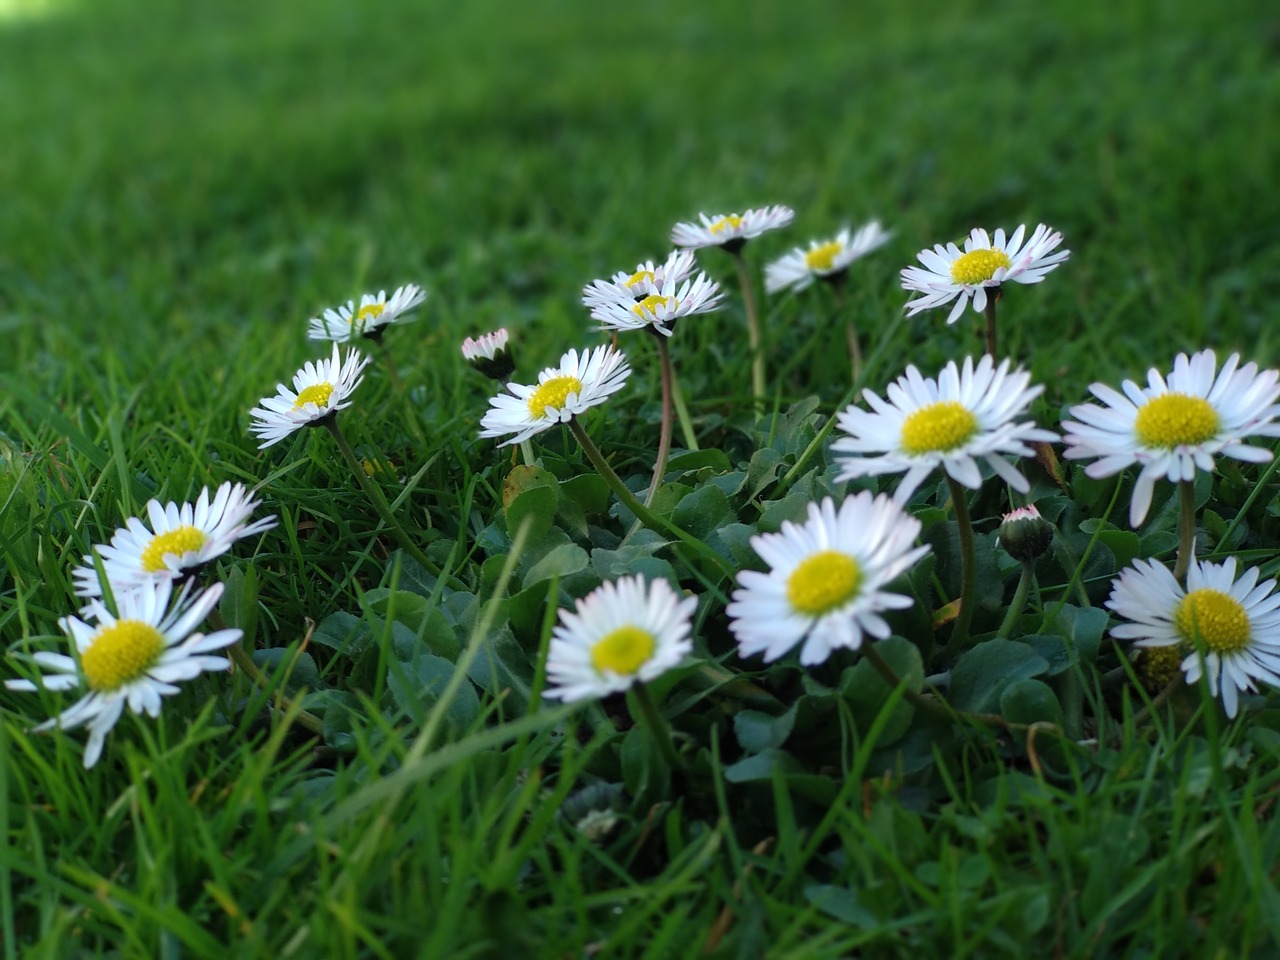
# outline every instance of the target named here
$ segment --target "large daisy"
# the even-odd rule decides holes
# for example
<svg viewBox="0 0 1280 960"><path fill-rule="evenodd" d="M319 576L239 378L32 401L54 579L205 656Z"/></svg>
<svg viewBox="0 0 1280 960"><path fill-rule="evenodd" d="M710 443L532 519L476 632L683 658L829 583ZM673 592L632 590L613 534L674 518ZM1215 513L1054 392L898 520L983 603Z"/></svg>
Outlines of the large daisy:
<svg viewBox="0 0 1280 960"><path fill-rule="evenodd" d="M389 325L416 319L407 315L426 300L426 292L418 285L408 284L397 288L388 298L386 291L380 291L377 295L363 294L358 308L352 300L334 309L326 309L321 317L310 319L308 335L312 339L345 342L361 337L379 340Z"/></svg>
<svg viewBox="0 0 1280 960"><path fill-rule="evenodd" d="M624 385L631 371L624 354L606 344L589 351L570 350L562 356L560 365L542 370L536 385L507 384L507 391L490 399L490 408L481 421L480 437L496 437L515 434L499 446L521 442L602 403Z"/></svg>
<svg viewBox="0 0 1280 960"><path fill-rule="evenodd" d="M1028 481L1004 457L1033 456L1030 441L1057 441L1057 434L1037 427L1032 421L1017 421L1044 387L1030 385L1030 375L1022 369L1011 370L1008 359L996 366L986 354L976 363L968 356L960 368L951 360L935 379L923 377L915 366L909 366L904 375L888 387L885 400L868 388L862 392L870 411L851 405L837 416L838 427L846 434L831 445L841 469L839 480L903 472L894 500L904 504L925 478L940 466L953 479L974 490L982 485L978 461L986 462L996 474L1020 492L1028 492Z"/></svg>
<svg viewBox="0 0 1280 960"><path fill-rule="evenodd" d="M650 681L674 666L691 651L691 616L697 604L696 597L682 597L662 578L647 583L640 575L607 582L576 603L574 612L562 608L548 651L546 697L569 701L601 697L626 690L637 681Z"/></svg>
<svg viewBox="0 0 1280 960"><path fill-rule="evenodd" d="M284 439L299 429L317 425L351 403L350 396L362 380L363 372L369 361L353 348L348 350L345 360L340 357L339 348L335 342L331 358L308 362L294 376L292 389L278 383L276 396L262 399L259 406L249 410L253 420L249 429L261 441L259 449L268 447Z"/></svg>
<svg viewBox="0 0 1280 960"><path fill-rule="evenodd" d="M593 311L600 307L615 304L632 304L651 294L660 292L669 280L679 284L691 277L696 268L696 258L691 250L677 250L672 252L664 262L647 261L638 265L636 269L630 273L623 271L615 273L610 280L596 279L583 288L582 303Z"/></svg>
<svg viewBox="0 0 1280 960"><path fill-rule="evenodd" d="M928 552L928 546L912 547L922 525L885 496L864 491L845 500L838 510L830 497L808 506L808 520L802 524L784 522L779 533L761 534L751 539L753 549L769 566L769 572L742 570L727 611L742 657L762 653L769 663L801 643L800 662L806 666L823 662L838 648L859 649L865 635L884 640L891 632L881 612L912 606L912 598L882 589Z"/></svg>
<svg viewBox="0 0 1280 960"><path fill-rule="evenodd" d="M882 246L892 235L883 230L878 221L873 221L862 226L855 232L846 226L832 239L811 241L808 249L798 248L766 266L765 283L767 292L774 293L789 287L799 290L807 289L817 277L831 281L843 276L854 261Z"/></svg>
<svg viewBox="0 0 1280 960"><path fill-rule="evenodd" d="M95 546L113 594L117 598L146 584L161 580L176 580L188 575L204 564L227 552L237 540L258 534L276 525L276 518L271 516L249 523L249 517L261 504L243 484L226 482L221 485L211 499L208 488L203 489L194 503L162 503L153 499L146 504L146 520L130 517L123 528L116 529L109 545ZM103 591L92 556L85 556L82 565L72 570L76 595L93 598L102 597Z"/></svg>
<svg viewBox="0 0 1280 960"><path fill-rule="evenodd" d="M700 212L698 216L700 223L679 222L672 228L671 239L676 246L688 248L723 247L732 252L738 251L748 240L758 236L764 232L786 226L794 220L795 212L785 205L774 205L764 208L750 209L740 213L719 214L711 216Z"/></svg>
<svg viewBox="0 0 1280 960"><path fill-rule="evenodd" d="M1145 388L1127 379L1119 391L1097 382L1089 390L1104 405L1084 404L1071 407L1072 420L1063 422L1066 459L1097 459L1085 469L1089 476L1098 478L1112 475L1135 463L1141 467L1130 503L1130 524L1137 528L1150 508L1155 480L1191 481L1197 470L1213 471L1218 453L1247 462L1266 462L1273 456L1269 450L1242 442L1250 436L1280 437L1280 426L1274 422L1280 414L1280 371L1260 371L1254 362L1239 367L1239 354L1231 354L1218 372L1214 351L1205 350L1193 355L1179 354L1167 379L1152 367Z"/></svg>
<svg viewBox="0 0 1280 960"><path fill-rule="evenodd" d="M1239 691L1255 691L1257 682L1280 687L1280 594L1275 593L1276 580L1259 581L1259 568L1248 568L1237 578L1235 557L1220 564L1196 561L1190 562L1185 590L1166 567L1156 561L1138 560L1115 580L1107 606L1126 621L1110 630L1113 637L1135 641L1138 647L1170 647L1184 644L1193 650L1180 664L1188 683L1197 683L1205 672L1213 695L1220 696L1228 717L1237 716Z"/></svg>
<svg viewBox="0 0 1280 960"><path fill-rule="evenodd" d="M1060 233L1040 223L1024 243L1025 225L1020 225L1007 240L1003 229L997 229L992 237L983 229L975 228L966 239L963 252L953 243L923 250L916 256L923 267L910 266L902 270L902 287L922 295L906 304L908 315L956 301L947 318L949 325L958 319L971 299L975 312L986 310L989 289L994 288L996 295L1004 282L1027 284L1038 283L1070 255L1068 250L1054 252L1063 240Z"/></svg>
<svg viewBox="0 0 1280 960"><path fill-rule="evenodd" d="M645 330L669 337L673 332L675 324L681 318L716 311L722 304L723 293L717 283L700 272L694 278L678 284L673 277L668 277L660 288L648 284L648 291L644 296L597 305L591 312L592 317L600 321L603 329L626 331Z"/></svg>
<svg viewBox="0 0 1280 960"><path fill-rule="evenodd" d="M208 655L239 641L243 633L238 629L225 629L206 635L193 632L215 607L223 592L221 583L193 596L184 587L170 609L172 581L162 580L141 585L136 591L120 596L118 617L96 600L87 607L90 623L72 616L59 620L59 626L73 641L77 657L49 652L34 653L30 659L48 671L36 681L22 679L5 681L7 689L31 692L42 688L55 691L84 689L85 695L68 709L33 729L90 727L84 755L85 768L91 767L99 760L105 737L120 717L126 704L134 714L160 715L161 698L179 692L178 681L190 680L205 671L226 670L231 666L226 658Z"/></svg>

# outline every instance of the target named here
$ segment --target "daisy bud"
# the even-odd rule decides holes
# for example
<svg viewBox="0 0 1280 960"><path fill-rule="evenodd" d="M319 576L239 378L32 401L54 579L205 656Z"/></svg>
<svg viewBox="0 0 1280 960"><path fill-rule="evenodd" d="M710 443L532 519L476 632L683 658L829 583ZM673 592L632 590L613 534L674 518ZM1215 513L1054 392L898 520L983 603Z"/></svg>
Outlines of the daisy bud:
<svg viewBox="0 0 1280 960"><path fill-rule="evenodd" d="M496 381L504 382L514 370L515 366L511 352L507 348L509 336L504 327L496 332L485 334L476 339L468 337L461 346L462 355L478 370L487 377Z"/></svg>
<svg viewBox="0 0 1280 960"><path fill-rule="evenodd" d="M998 532L1000 546L1013 557L1023 562L1030 562L1035 560L1047 551L1052 541L1053 527L1043 519L1034 505L1018 508L1004 516Z"/></svg>

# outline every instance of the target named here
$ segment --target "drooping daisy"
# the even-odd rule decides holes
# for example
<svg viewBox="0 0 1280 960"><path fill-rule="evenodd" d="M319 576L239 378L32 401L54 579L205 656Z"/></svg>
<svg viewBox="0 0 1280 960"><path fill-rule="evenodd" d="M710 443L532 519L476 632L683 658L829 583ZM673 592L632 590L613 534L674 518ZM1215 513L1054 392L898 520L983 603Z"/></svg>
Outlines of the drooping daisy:
<svg viewBox="0 0 1280 960"><path fill-rule="evenodd" d="M494 332L485 334L476 339L466 338L461 346L461 351L465 359L488 378L500 381L505 380L514 371L514 360L508 348L509 333L504 327Z"/></svg>
<svg viewBox="0 0 1280 960"><path fill-rule="evenodd" d="M490 409L481 420L481 437L496 437L515 434L499 446L521 442L602 403L624 385L631 371L624 355L611 346L607 345L580 353L572 349L562 356L559 366L544 369L539 375L538 383L532 387L513 383L507 385L508 391L490 399Z"/></svg>
<svg viewBox="0 0 1280 960"><path fill-rule="evenodd" d="M1021 369L1010 371L1010 361L1004 360L997 368L986 354L976 364L967 356L961 369L951 360L935 380L923 377L915 366L909 366L904 375L888 387L885 401L868 388L862 394L871 411L852 405L838 415L837 424L846 435L831 445L841 467L840 480L904 472L894 498L899 503L906 502L925 478L938 467L967 487L978 490L982 481L977 461L985 461L996 474L1021 493L1030 489L1027 480L1004 457L1033 455L1029 441L1057 441L1057 435L1028 421L1014 422L1044 388L1030 385L1030 374Z"/></svg>
<svg viewBox="0 0 1280 960"><path fill-rule="evenodd" d="M750 209L740 214L734 213L709 216L704 213L699 213L700 224L681 222L674 225L670 239L675 245L686 248L723 247L732 252L738 252L746 242L766 231L786 226L792 222L795 215L794 210L784 205L775 205L764 208Z"/></svg>
<svg viewBox="0 0 1280 960"><path fill-rule="evenodd" d="M162 580L142 584L138 589L119 597L119 617L95 600L89 604L87 615L93 625L74 617L61 618L58 625L74 641L77 657L41 651L30 658L49 672L40 676L38 683L26 679L5 681L7 689L31 692L43 688L55 691L85 689L84 696L61 714L33 728L38 732L54 728L71 729L88 724L89 736L84 755L85 768L92 767L100 757L105 736L117 722L126 704L134 714L160 715L161 698L179 692L178 681L190 680L205 671L226 670L231 666L226 658L208 655L241 640L240 629L224 629L206 635L193 632L216 605L224 589L220 583L192 596L184 587L170 609L172 581Z"/></svg>
<svg viewBox="0 0 1280 960"><path fill-rule="evenodd" d="M1137 560L1114 581L1108 607L1129 622L1111 628L1112 637L1134 640L1139 647L1168 647L1186 643L1194 651L1182 660L1181 667L1189 685L1198 682L1204 667L1213 695L1220 696L1228 717L1236 717L1239 690L1256 691L1256 681L1280 687L1280 594L1275 593L1276 580L1259 581L1259 568L1247 568L1237 580L1235 557L1220 564L1191 560L1185 590L1166 567L1155 561Z"/></svg>
<svg viewBox="0 0 1280 960"><path fill-rule="evenodd" d="M1105 405L1083 404L1070 408L1075 421L1063 421L1066 459L1098 458L1085 471L1093 478L1108 477L1135 463L1141 466L1130 504L1130 524L1137 528L1150 508L1155 480L1165 478L1175 482L1192 480L1197 470L1212 471L1218 454L1249 462L1266 462L1273 456L1269 450L1242 442L1250 436L1280 437L1280 426L1274 422L1280 414L1280 371L1261 371L1251 362L1239 368L1239 354L1231 354L1215 377L1216 355L1208 349L1189 357L1180 353L1167 380L1154 368L1150 369L1146 388L1126 379L1119 392L1098 382L1089 391Z"/></svg>
<svg viewBox="0 0 1280 960"><path fill-rule="evenodd" d="M339 347L335 343L331 358L308 362L294 376L292 390L282 384L277 384L277 396L262 399L259 406L251 409L251 432L262 441L259 450L268 447L284 439L299 429L317 425L351 403L349 398L362 380L363 372L369 361L354 349L349 349L344 361L340 356Z"/></svg>
<svg viewBox="0 0 1280 960"><path fill-rule="evenodd" d="M360 337L379 340L390 325L416 319L407 315L426 300L426 291L414 284L408 284L397 288L389 298L384 290L375 295L363 293L358 309L352 300L337 308L326 309L321 317L310 319L308 335L311 339L347 342Z"/></svg>
<svg viewBox="0 0 1280 960"><path fill-rule="evenodd" d="M765 662L772 662L803 641L799 660L804 666L822 663L838 648L859 649L865 634L883 640L891 630L880 614L887 610L908 608L912 598L886 591L882 588L928 552L928 546L912 547L922 525L885 496L864 491L845 499L838 510L830 497L808 506L808 520L802 524L783 522L780 532L753 536L751 546L770 567L769 572L741 571L727 611L742 657L763 653Z"/></svg>
<svg viewBox="0 0 1280 960"><path fill-rule="evenodd" d="M658 579L647 583L642 575L607 582L577 602L574 612L562 608L549 648L547 662L548 687L543 696L568 702L623 692L638 681L649 682L675 665L691 651L691 616L697 605L696 597L681 598L666 580Z"/></svg>
<svg viewBox="0 0 1280 960"><path fill-rule="evenodd" d="M681 318L716 311L722 304L723 294L718 284L703 273L698 273L696 277L677 286L675 278L668 278L661 288L653 288L643 297L622 302L602 303L591 311L592 317L600 321L603 329L627 331L646 330L665 336L671 336L676 322Z"/></svg>
<svg viewBox="0 0 1280 960"><path fill-rule="evenodd" d="M615 273L610 280L596 279L583 288L582 303L593 311L599 307L612 304L631 304L661 290L670 279L679 284L690 278L696 269L696 260L691 250L676 250L662 263L647 261L638 265L635 271L629 273L622 271Z"/></svg>
<svg viewBox="0 0 1280 960"><path fill-rule="evenodd" d="M892 234L883 230L879 221L871 221L854 232L845 226L833 239L812 241L807 251L799 247L765 267L765 283L767 292L774 293L789 287L800 291L811 285L816 277L831 281L844 276L852 262L887 243Z"/></svg>
<svg viewBox="0 0 1280 960"><path fill-rule="evenodd" d="M997 229L992 239L984 229L975 228L966 239L963 252L953 243L923 250L916 256L923 267L910 266L902 270L902 287L922 295L906 304L908 316L956 300L946 322L953 323L960 317L972 297L973 309L980 313L986 309L989 287L997 289L1005 282L1028 284L1038 283L1069 256L1070 250L1054 251L1064 239L1060 233L1040 223L1024 245L1025 225L1020 225L1007 240L1003 229Z"/></svg>
<svg viewBox="0 0 1280 960"><path fill-rule="evenodd" d="M204 564L227 552L237 540L258 534L276 525L274 515L249 524L248 519L261 504L243 484L226 482L219 486L211 501L208 488L203 488L194 504L170 502L164 505L153 499L146 504L147 521L131 517L122 528L116 530L109 544L95 547L114 595L118 598L142 585L161 580L176 580L188 575ZM85 556L82 565L72 570L76 595L97 598L104 594L92 556Z"/></svg>

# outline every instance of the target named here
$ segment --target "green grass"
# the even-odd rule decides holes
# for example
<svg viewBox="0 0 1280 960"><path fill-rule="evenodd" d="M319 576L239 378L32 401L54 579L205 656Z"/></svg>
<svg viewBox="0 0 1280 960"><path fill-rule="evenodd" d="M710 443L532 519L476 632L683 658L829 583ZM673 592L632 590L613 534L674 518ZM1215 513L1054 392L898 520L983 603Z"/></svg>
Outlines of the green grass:
<svg viewBox="0 0 1280 960"><path fill-rule="evenodd" d="M1135 727L1128 706L1101 720L1096 753L1041 742L1037 769L1023 737L964 727L931 760L928 728L913 747L931 772L896 771L877 742L897 716L892 698L865 717L841 700L827 719L836 742L812 776L733 782L735 715L754 705L684 674L667 704L702 750L684 783L666 784L618 707L524 711L556 606L586 589L580 573L538 581L500 523L508 454L475 437L490 389L457 356L461 337L507 325L524 377L597 337L577 301L582 283L666 251L670 223L707 211L783 202L798 209L797 225L747 248L757 264L808 238L878 215L896 237L857 269L852 299L864 330L882 344L866 371L870 384L977 349L973 315L947 329L936 312L902 322L897 272L922 247L985 226L1045 221L1064 231L1073 258L1043 285L1013 290L1002 315L1004 346L1048 386L1044 423L1095 380L1131 377L1205 345L1276 363L1275 302L1280 293L1280 147L1266 125L1280 107L1276 19L1267 3L802 4L374 3L66 4L0 23L0 328L3 332L0 635L11 653L35 648L73 608L68 569L153 496L181 500L225 479L259 485L281 526L221 566L236 585L222 614L251 632L272 684L264 693L242 675L205 677L168 704L161 721L123 719L95 770L81 770L82 737L25 733L66 698L0 691L0 939L6 956L606 956L1155 956L1273 956L1279 934L1276 715L1265 710L1227 727L1193 695L1157 723ZM303 321L350 295L414 280L431 290L424 319L389 336L408 401L374 367L342 424L356 444L396 465L386 488L437 563L451 562L468 589L452 595L398 553L325 437L311 432L259 454L247 431L247 409L313 354ZM749 417L749 362L734 307L681 328L676 359L700 429L738 465L775 441L789 468L813 431ZM767 335L777 410L813 394L824 417L847 395L843 341L818 293L770 302ZM632 478L646 478L657 426L658 386L650 345L625 343L638 372L590 431ZM476 659L453 699L401 664L405 647ZM720 604L699 608L700 643L737 671ZM1270 485L1249 515L1246 547L1275 560ZM549 433L545 464L562 479L585 470L572 442ZM619 822L596 842L573 823L604 804ZM710 596L730 584L689 563L681 582ZM297 721L301 707L325 718L321 746ZM512 624L499 657L482 617ZM773 488L733 507L761 511L784 495ZM729 264L710 251L701 261L732 288Z"/></svg>

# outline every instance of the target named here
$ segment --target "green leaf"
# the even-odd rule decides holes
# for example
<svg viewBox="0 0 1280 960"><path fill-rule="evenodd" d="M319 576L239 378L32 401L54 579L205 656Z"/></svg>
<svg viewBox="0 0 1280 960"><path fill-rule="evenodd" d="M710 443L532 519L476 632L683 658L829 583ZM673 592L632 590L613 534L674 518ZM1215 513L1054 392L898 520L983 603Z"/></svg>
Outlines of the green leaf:
<svg viewBox="0 0 1280 960"><path fill-rule="evenodd" d="M512 469L503 484L503 502L508 531L513 537L527 518L532 518L528 542L535 542L540 539L550 530L555 518L559 496L559 485L554 475L541 468L521 465Z"/></svg>
<svg viewBox="0 0 1280 960"><path fill-rule="evenodd" d="M363 598L363 608L367 614L383 619L391 619L405 626L423 642L428 650L451 661L456 660L461 650L461 643L453 626L443 612L427 598L411 591L377 588L366 593Z"/></svg>
<svg viewBox="0 0 1280 960"><path fill-rule="evenodd" d="M622 576L638 574L645 576L647 580L666 579L674 585L678 584L678 577L668 561L652 555L654 551L662 547L665 543L647 545L629 544L616 550L595 549L591 553L591 569L603 580L617 579Z"/></svg>
<svg viewBox="0 0 1280 960"><path fill-rule="evenodd" d="M806 900L813 906L826 915L844 924L862 928L876 928L879 924L879 919L873 912L859 902L858 894L854 889L827 885L812 884L804 887L803 893Z"/></svg>
<svg viewBox="0 0 1280 960"><path fill-rule="evenodd" d="M758 532L754 526L736 522L731 522L720 528L706 540L707 544L740 567L752 566L757 563L758 557L750 542L752 537Z"/></svg>
<svg viewBox="0 0 1280 960"><path fill-rule="evenodd" d="M861 659L854 666L845 670L841 678L840 692L848 703L858 729L865 732L874 723L892 692L890 685L866 659ZM919 692L923 686L924 670L922 657L917 647L902 637L893 636L875 643L876 651L912 691ZM891 744L906 733L914 715L914 708L901 699L895 706L893 714L888 719L879 740L880 745ZM873 642L867 637L865 643Z"/></svg>
<svg viewBox="0 0 1280 960"><path fill-rule="evenodd" d="M1079 531L1092 535L1096 530L1099 541L1109 547L1113 554L1117 567L1123 567L1142 553L1142 542L1137 534L1120 528L1108 521L1098 518L1089 518L1079 524Z"/></svg>
<svg viewBox="0 0 1280 960"><path fill-rule="evenodd" d="M1035 650L1025 644L1001 639L992 639L978 644L960 657L952 671L949 698L953 706L960 710L983 713L995 710L1005 687L1018 680L1034 677L1046 672L1049 665Z"/></svg>
<svg viewBox="0 0 1280 960"><path fill-rule="evenodd" d="M624 786L629 794L643 805L648 805L667 795L669 791L671 773L656 743L645 727L638 725L633 727L624 735L620 751L620 760Z"/></svg>
<svg viewBox="0 0 1280 960"><path fill-rule="evenodd" d="M437 702L455 672L454 664L434 654L424 653L407 662L393 661L388 665L387 688L395 704L420 725L424 722L429 711ZM446 719L456 733L469 729L479 715L480 704L474 688L470 682L460 684L454 697L446 708Z"/></svg>
<svg viewBox="0 0 1280 960"><path fill-rule="evenodd" d="M1081 663L1092 663L1096 661L1101 642L1109 621L1109 615L1105 609L1090 607L1081 607L1064 603L1051 625L1061 631L1075 651Z"/></svg>
<svg viewBox="0 0 1280 960"><path fill-rule="evenodd" d="M255 567L250 563L242 567L234 567L224 581L225 587L219 606L219 613L227 626L240 629L243 634L242 642L246 649L253 649L258 619L258 580Z"/></svg>
<svg viewBox="0 0 1280 960"><path fill-rule="evenodd" d="M532 666L508 626L504 624L483 640L480 650L468 670L468 677L482 690L494 698L502 697L505 718L512 719L524 715L528 707L531 692Z"/></svg>
<svg viewBox="0 0 1280 960"><path fill-rule="evenodd" d="M364 620L349 613L339 611L328 616L318 625L312 635L311 642L350 656L354 657L365 651L372 643L372 634L368 625Z"/></svg>
<svg viewBox="0 0 1280 960"><path fill-rule="evenodd" d="M729 471L732 465L727 455L718 448L713 447L683 453L670 457L666 468L668 473L692 471L708 467L712 468L718 473L724 473Z"/></svg>
<svg viewBox="0 0 1280 960"><path fill-rule="evenodd" d="M1002 693L1000 699L1000 713L1006 720L1014 723L1029 724L1039 722L1049 722L1061 726L1063 722L1063 715L1060 703L1053 689L1038 679L1022 679L1009 684Z"/></svg>
<svg viewBox="0 0 1280 960"><path fill-rule="evenodd" d="M586 550L576 544L566 543L555 547L536 562L529 570L523 579L523 586L527 588L558 575L563 578L587 569L590 560Z"/></svg>
<svg viewBox="0 0 1280 960"><path fill-rule="evenodd" d="M759 753L769 749L782 747L795 725L795 707L781 715L776 716L753 710L743 710L734 715L734 731L740 746L749 753Z"/></svg>
<svg viewBox="0 0 1280 960"><path fill-rule="evenodd" d="M255 650L252 654L253 663L270 676L275 676L279 670L287 676L287 685L290 690L305 687L314 689L320 682L320 674L314 658L307 652L298 652L295 647L279 647Z"/></svg>
<svg viewBox="0 0 1280 960"><path fill-rule="evenodd" d="M671 519L674 524L699 539L704 541L723 526L736 522L737 518L725 494L715 486L705 485L681 499L672 513Z"/></svg>

